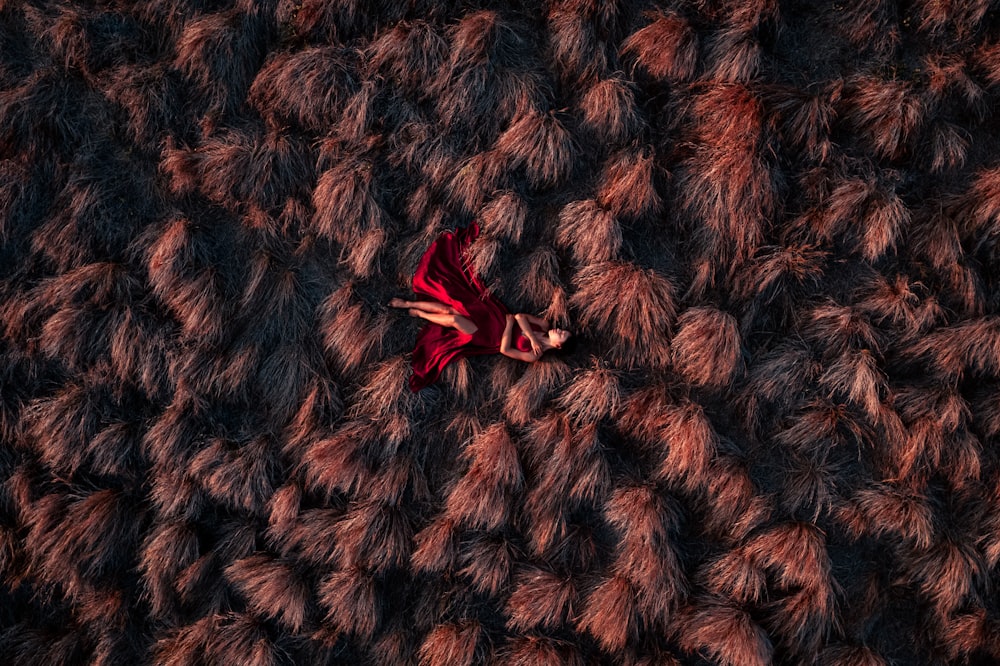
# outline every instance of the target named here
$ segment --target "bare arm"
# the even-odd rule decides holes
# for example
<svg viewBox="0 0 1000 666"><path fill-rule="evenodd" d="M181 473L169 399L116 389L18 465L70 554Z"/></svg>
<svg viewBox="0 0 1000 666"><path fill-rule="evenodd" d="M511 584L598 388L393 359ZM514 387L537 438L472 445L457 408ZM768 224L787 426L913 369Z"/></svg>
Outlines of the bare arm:
<svg viewBox="0 0 1000 666"><path fill-rule="evenodd" d="M500 353L514 359L526 362L532 362L538 359L540 355L533 352L523 352L517 349L513 346L512 341L513 328L515 321L515 316L507 314L506 317L506 326L500 342Z"/></svg>
<svg viewBox="0 0 1000 666"><path fill-rule="evenodd" d="M524 313L522 315L527 321L540 327L546 330L550 329L549 323L545 319L529 314Z"/></svg>
<svg viewBox="0 0 1000 666"><path fill-rule="evenodd" d="M535 316L522 313L517 313L514 317L524 334L528 339L531 345L533 352L538 356L542 355L542 350L540 342L537 335L530 325L532 323L536 323L547 327L547 323L543 320Z"/></svg>

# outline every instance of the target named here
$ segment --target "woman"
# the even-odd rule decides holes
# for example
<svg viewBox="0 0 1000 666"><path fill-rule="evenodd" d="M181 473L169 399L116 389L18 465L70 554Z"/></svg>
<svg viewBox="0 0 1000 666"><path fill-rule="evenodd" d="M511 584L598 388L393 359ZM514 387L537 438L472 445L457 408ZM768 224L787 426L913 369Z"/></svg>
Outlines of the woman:
<svg viewBox="0 0 1000 666"><path fill-rule="evenodd" d="M513 314L486 289L467 263L465 251L479 233L478 224L474 222L466 228L442 233L422 256L413 279L413 291L423 298L413 301L394 298L389 303L390 307L406 308L409 314L428 321L419 332L412 358L413 373L409 380L410 390L417 391L436 380L445 366L454 359L463 356L497 353L526 362L536 362L546 351L562 348L572 335L567 331L550 327L544 319L526 314ZM520 330L514 333L515 323Z"/></svg>

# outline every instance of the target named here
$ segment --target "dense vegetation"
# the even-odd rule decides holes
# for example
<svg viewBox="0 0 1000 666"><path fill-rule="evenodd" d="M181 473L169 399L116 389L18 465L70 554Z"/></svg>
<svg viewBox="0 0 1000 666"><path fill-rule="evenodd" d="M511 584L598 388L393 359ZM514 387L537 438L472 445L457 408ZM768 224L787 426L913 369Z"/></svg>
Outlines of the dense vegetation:
<svg viewBox="0 0 1000 666"><path fill-rule="evenodd" d="M537 3L440 0L0 0L0 652L11 665L118 664L734 665L990 664L1000 660L1000 474L1000 3L988 0L551 0ZM483 228L470 257L485 281L513 310L542 314L581 336L575 352L528 365L497 356L463 360L418 394L407 390L408 356L419 324L384 304L407 293L416 261L439 232L476 219Z"/></svg>

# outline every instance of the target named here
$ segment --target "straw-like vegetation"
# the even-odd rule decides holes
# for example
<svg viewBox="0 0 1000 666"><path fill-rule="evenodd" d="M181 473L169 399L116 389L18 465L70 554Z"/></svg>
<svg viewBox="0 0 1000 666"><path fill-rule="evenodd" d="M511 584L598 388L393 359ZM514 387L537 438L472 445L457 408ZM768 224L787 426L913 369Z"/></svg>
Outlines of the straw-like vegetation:
<svg viewBox="0 0 1000 666"><path fill-rule="evenodd" d="M659 665L981 666L1000 662L1000 12L997 1L551 0L547 3L359 0L0 0L0 663L13 664L316 664L458 666ZM467 265L514 312L531 312L575 333L577 345L529 365L498 356L456 359L435 384L414 394L406 384L418 323L385 303L407 296L421 254L440 233L477 220Z"/></svg>

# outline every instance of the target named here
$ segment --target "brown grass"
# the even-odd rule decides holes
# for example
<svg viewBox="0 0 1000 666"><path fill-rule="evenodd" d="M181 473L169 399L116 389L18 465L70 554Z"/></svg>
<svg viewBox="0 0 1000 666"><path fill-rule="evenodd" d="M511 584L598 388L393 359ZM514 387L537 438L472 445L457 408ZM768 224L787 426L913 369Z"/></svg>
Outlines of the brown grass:
<svg viewBox="0 0 1000 666"><path fill-rule="evenodd" d="M444 571L452 567L457 557L457 545L455 541L456 529L454 520L444 518L432 522L414 536L414 548L411 555L411 563L415 571L424 573Z"/></svg>
<svg viewBox="0 0 1000 666"><path fill-rule="evenodd" d="M761 65L763 50L754 33L738 26L724 28L716 34L710 42L708 59L710 76L717 81L748 83L755 77Z"/></svg>
<svg viewBox="0 0 1000 666"><path fill-rule="evenodd" d="M527 221L528 209L526 202L516 192L508 191L502 193L483 207L478 218L485 234L504 239L516 244L520 242Z"/></svg>
<svg viewBox="0 0 1000 666"><path fill-rule="evenodd" d="M649 269L640 269L628 263L616 262L606 262L591 265L579 271L573 280L578 290L571 299L571 305L577 307L582 325L593 328L611 340L611 358L617 363L628 366L634 364L636 359L642 358L655 367L666 367L670 357L669 330L673 323L676 309L673 284L664 277Z"/></svg>
<svg viewBox="0 0 1000 666"><path fill-rule="evenodd" d="M556 242L559 246L570 250L575 260L582 265L618 259L622 244L622 230L613 212L601 206L596 200L589 199L568 203L559 213L559 224L556 234Z"/></svg>
<svg viewBox="0 0 1000 666"><path fill-rule="evenodd" d="M503 423L497 423L483 431L470 442L463 453L463 459L469 461L469 468L449 493L446 505L447 516L468 527L487 529L495 529L505 522L512 508L512 501L523 484L523 474L516 447Z"/></svg>
<svg viewBox="0 0 1000 666"><path fill-rule="evenodd" d="M601 172L597 194L597 202L601 207L609 210L619 216L630 218L654 216L662 211L662 199L657 190L656 183L658 169L654 161L655 153L649 146L620 152L611 156L605 164Z"/></svg>
<svg viewBox="0 0 1000 666"><path fill-rule="evenodd" d="M652 13L648 15L650 22L642 28L628 37L622 44L622 53L634 57L636 65L640 66L653 78L677 82L689 80L695 73L698 62L698 40L695 32L684 18L674 13L658 14Z"/></svg>
<svg viewBox="0 0 1000 666"><path fill-rule="evenodd" d="M976 589L982 586L984 582L985 570L983 561L976 549L948 539L942 539L925 552L905 562L906 571L905 577L916 585L932 604L935 614L940 618L947 618L953 615L965 602L968 595L977 595Z"/></svg>
<svg viewBox="0 0 1000 666"><path fill-rule="evenodd" d="M710 466L715 455L718 437L708 417L696 402L683 402L664 409L659 420L662 425L658 430L658 436L667 449L656 472L656 478L673 480L692 488L704 485L710 481Z"/></svg>
<svg viewBox="0 0 1000 666"><path fill-rule="evenodd" d="M345 569L335 571L323 579L317 591L320 604L327 612L325 621L335 630L356 635L363 638L373 636L382 614L381 602L375 578L362 569Z"/></svg>
<svg viewBox="0 0 1000 666"><path fill-rule="evenodd" d="M1000 55L993 2L846 0L837 3L550 0L547 4L340 0L0 1L0 652L10 664L469 664L560 665L991 663L1000 659L994 574L1000 560L998 258L1000 172L995 157ZM574 333L577 347L529 364L493 355L451 362L436 385L415 395L406 385L417 321L385 306L408 292L419 258L438 235L477 220L482 230L466 262L512 311L532 313Z"/></svg>
<svg viewBox="0 0 1000 666"><path fill-rule="evenodd" d="M568 618L573 617L575 604L578 597L576 585L573 580L545 570L534 568L527 568L517 573L514 582L514 587L507 603L508 620L507 625L510 629L522 632L537 629L555 630L562 626Z"/></svg>
<svg viewBox="0 0 1000 666"><path fill-rule="evenodd" d="M980 45L972 56L972 60L975 64L976 68L983 74L987 82L991 86L996 86L1000 81L1000 42L995 43L985 43Z"/></svg>
<svg viewBox="0 0 1000 666"><path fill-rule="evenodd" d="M932 544L937 531L931 507L926 497L917 491L883 485L858 490L850 501L840 508L839 517L847 529L857 537L867 533L876 536L887 533L895 533L913 543L919 548L926 549Z"/></svg>
<svg viewBox="0 0 1000 666"><path fill-rule="evenodd" d="M397 84L409 91L421 95L426 94L427 88L447 59L447 43L435 25L423 20L413 20L399 23L369 43L365 52L368 71L381 73Z"/></svg>
<svg viewBox="0 0 1000 666"><path fill-rule="evenodd" d="M708 562L698 570L697 580L712 593L721 597L727 597L741 604L757 603L762 599L766 584L765 571L758 565L754 563L744 549L730 551Z"/></svg>
<svg viewBox="0 0 1000 666"><path fill-rule="evenodd" d="M598 81L587 89L580 102L584 126L595 135L609 142L623 141L631 137L642 124L641 116L636 106L634 88L628 80L618 77L609 77Z"/></svg>
<svg viewBox="0 0 1000 666"><path fill-rule="evenodd" d="M606 652L613 654L621 651L638 630L636 613L639 593L628 580L620 576L614 576L604 580L588 595L577 621L578 628L590 634Z"/></svg>
<svg viewBox="0 0 1000 666"><path fill-rule="evenodd" d="M842 644L835 644L822 651L819 663L823 666L886 666L889 662L870 647L863 645L850 646Z"/></svg>
<svg viewBox="0 0 1000 666"><path fill-rule="evenodd" d="M906 82L895 80L885 80L870 76L866 76L850 81L845 95L843 119L868 136L878 155L890 159L898 159L908 150L908 143L923 124L926 115L923 103Z"/></svg>
<svg viewBox="0 0 1000 666"><path fill-rule="evenodd" d="M511 666L583 666L584 662L579 650L572 644L545 637L531 636L513 638L509 643L509 651L505 657Z"/></svg>
<svg viewBox="0 0 1000 666"><path fill-rule="evenodd" d="M473 620L456 624L444 624L440 625L430 632L422 644L419 651L420 662L421 666L472 666L475 662L477 644L482 630L481 625Z"/></svg>
<svg viewBox="0 0 1000 666"><path fill-rule="evenodd" d="M281 52L272 56L256 74L249 91L248 102L274 126L283 122L296 122L305 129L320 131L336 121L349 94L355 90L357 84L350 67L349 55L338 47L315 47L295 53Z"/></svg>
<svg viewBox="0 0 1000 666"><path fill-rule="evenodd" d="M262 554L238 560L225 568L224 573L227 579L235 585L246 598L250 609L257 615L273 619L293 632L298 632L305 622L309 597L309 590L306 584L295 571L285 563Z"/></svg>
<svg viewBox="0 0 1000 666"><path fill-rule="evenodd" d="M510 161L511 166L524 168L529 183L536 188L551 187L562 182L570 175L576 150L571 135L553 112L542 113L532 110L515 119L508 129L501 134L496 143L496 150Z"/></svg>
<svg viewBox="0 0 1000 666"><path fill-rule="evenodd" d="M379 499L360 503L348 511L338 522L334 529L334 557L342 568L357 566L375 574L400 566L410 559L410 546L413 535L408 515L399 507L388 504Z"/></svg>
<svg viewBox="0 0 1000 666"><path fill-rule="evenodd" d="M673 340L673 367L690 382L700 386L723 388L736 379L742 365L741 340L736 320L731 314L708 307L689 308L679 316L677 322L678 330Z"/></svg>
<svg viewBox="0 0 1000 666"><path fill-rule="evenodd" d="M460 561L463 565L458 573L471 580L473 589L482 594L492 596L496 595L507 586L517 553L514 547L503 538L494 536L486 536L470 541L463 549L460 556Z"/></svg>
<svg viewBox="0 0 1000 666"><path fill-rule="evenodd" d="M560 397L559 402L571 420L578 424L595 423L615 413L620 405L621 393L616 374L608 369L598 367L578 374L569 384Z"/></svg>
<svg viewBox="0 0 1000 666"><path fill-rule="evenodd" d="M729 666L748 666L770 663L773 655L773 647L764 630L743 611L721 601L705 599L697 606L684 611L680 633L680 644L687 651L703 651L722 664Z"/></svg>

